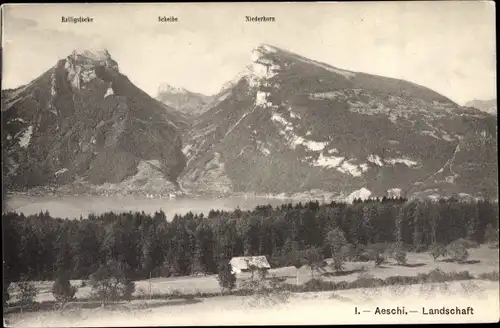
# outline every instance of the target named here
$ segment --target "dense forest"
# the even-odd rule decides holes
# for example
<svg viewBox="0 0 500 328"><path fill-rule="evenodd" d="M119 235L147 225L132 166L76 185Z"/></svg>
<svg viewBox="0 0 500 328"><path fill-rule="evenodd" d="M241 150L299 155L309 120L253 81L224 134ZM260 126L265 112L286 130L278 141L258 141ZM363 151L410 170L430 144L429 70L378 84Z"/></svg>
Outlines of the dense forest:
<svg viewBox="0 0 500 328"><path fill-rule="evenodd" d="M343 231L348 242L357 247L372 244L401 242L410 250L421 251L433 244L447 244L459 238L465 238L482 244L488 231L498 230L498 205L487 201L463 202L453 199L436 201L424 201L384 198L380 200L355 201L351 204L333 202L326 204L315 202L294 205L290 204L277 207L260 206L250 211L237 210L230 212L212 211L206 216L189 213L183 216L177 215L168 223L164 212L157 212L153 215L142 213L106 213L98 216L93 215L75 220L52 218L48 212L27 216L12 212L3 214L4 281L16 281L22 275L34 280L53 280L61 270L70 273L73 279L85 278L111 259L123 263L132 278L141 279L151 276L188 275L196 272L205 273L215 273L219 263L234 256L251 255L267 255L272 263L292 252L314 246L323 249L325 257L330 256L330 249L327 245L326 234L337 228Z"/></svg>

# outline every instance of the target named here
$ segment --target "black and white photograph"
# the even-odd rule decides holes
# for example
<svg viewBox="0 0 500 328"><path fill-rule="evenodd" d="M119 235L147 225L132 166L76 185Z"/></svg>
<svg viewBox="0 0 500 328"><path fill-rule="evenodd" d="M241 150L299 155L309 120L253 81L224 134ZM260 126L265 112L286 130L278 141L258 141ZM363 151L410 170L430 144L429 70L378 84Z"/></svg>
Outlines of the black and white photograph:
<svg viewBox="0 0 500 328"><path fill-rule="evenodd" d="M352 2L275 2L3 4L1 8L1 78L3 325L11 327L83 327L374 324L415 323L492 323L500 321L498 169L495 2L491 1L356 1Z"/></svg>

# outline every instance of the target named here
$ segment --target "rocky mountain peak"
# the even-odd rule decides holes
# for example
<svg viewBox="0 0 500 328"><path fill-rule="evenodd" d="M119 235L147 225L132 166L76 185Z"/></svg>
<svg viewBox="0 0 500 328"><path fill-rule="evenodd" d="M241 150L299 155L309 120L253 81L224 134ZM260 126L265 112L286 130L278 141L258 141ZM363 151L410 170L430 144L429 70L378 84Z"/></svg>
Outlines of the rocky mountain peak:
<svg viewBox="0 0 500 328"><path fill-rule="evenodd" d="M83 49L74 49L72 53L67 58L67 60L70 60L81 63L81 64L99 66L97 65L112 66L116 66L115 69L117 68L117 64L111 56L110 52L105 48L87 48ZM112 63L115 65L108 65Z"/></svg>
<svg viewBox="0 0 500 328"><path fill-rule="evenodd" d="M110 54L107 49L87 49L79 50L75 49L64 61L64 68L68 71L67 78L73 88L79 89L84 85L95 79L99 75L103 76L103 73L107 70L119 72L118 63L112 59Z"/></svg>
<svg viewBox="0 0 500 328"><path fill-rule="evenodd" d="M267 44L260 44L260 45L253 49L252 52L252 56L258 56L260 57L268 55L277 53L283 50Z"/></svg>
<svg viewBox="0 0 500 328"><path fill-rule="evenodd" d="M162 83L158 88L158 94L164 93L183 94L187 94L189 91L184 88L180 87L177 87L169 85L170 84Z"/></svg>
<svg viewBox="0 0 500 328"><path fill-rule="evenodd" d="M138 88L124 75L119 72L117 63L106 49L75 50L33 81L17 89L2 93L2 121L6 123L2 127L2 148L6 149L7 177L9 188L20 189L46 185L73 185L79 179L93 185L112 184L103 188L117 188L123 191L129 184L136 188L160 190L175 189L175 180L184 165L179 128L183 124L178 115L173 115L168 108L152 98Z"/></svg>
<svg viewBox="0 0 500 328"><path fill-rule="evenodd" d="M156 98L157 100L181 113L195 116L205 111L206 106L212 99L212 97L191 91L181 87L177 87L164 83L159 86Z"/></svg>
<svg viewBox="0 0 500 328"><path fill-rule="evenodd" d="M270 79L278 74L280 70L280 67L277 60L272 56L283 50L267 44L261 44L251 51L249 63L232 79L223 84L218 94L223 95L229 89L235 86L240 81L244 78L251 87L257 87L266 83L265 81Z"/></svg>
<svg viewBox="0 0 500 328"><path fill-rule="evenodd" d="M96 61L104 60L112 58L109 52L106 48L86 48L84 49L77 49L73 50L72 54L75 55L83 56Z"/></svg>

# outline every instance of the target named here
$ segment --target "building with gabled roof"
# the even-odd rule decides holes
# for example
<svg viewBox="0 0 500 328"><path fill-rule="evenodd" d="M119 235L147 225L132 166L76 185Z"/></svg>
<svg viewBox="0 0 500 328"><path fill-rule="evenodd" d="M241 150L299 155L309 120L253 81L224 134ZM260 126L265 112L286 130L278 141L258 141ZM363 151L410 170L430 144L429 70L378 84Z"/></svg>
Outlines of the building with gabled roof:
<svg viewBox="0 0 500 328"><path fill-rule="evenodd" d="M232 271L233 273L250 272L253 265L256 269L262 269L267 270L271 268L266 256L245 256L241 257L234 257L230 260L229 264L231 265Z"/></svg>

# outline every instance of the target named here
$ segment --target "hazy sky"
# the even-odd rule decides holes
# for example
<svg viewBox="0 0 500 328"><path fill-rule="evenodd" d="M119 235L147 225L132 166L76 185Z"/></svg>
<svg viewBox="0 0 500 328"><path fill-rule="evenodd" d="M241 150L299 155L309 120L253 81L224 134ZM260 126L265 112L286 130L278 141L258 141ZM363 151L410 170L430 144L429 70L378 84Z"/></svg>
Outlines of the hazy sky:
<svg viewBox="0 0 500 328"><path fill-rule="evenodd" d="M27 83L55 65L56 61L69 55L73 49L105 47L118 63L121 71L135 84L151 95L155 95L159 84L166 83L206 94L216 93L225 81L230 80L250 62L251 49L264 42L345 69L404 79L429 87L459 103L474 99L488 99L496 97L495 8L493 2L391 2L343 3L317 3L273 4L269 3L197 4L131 4L11 5L3 8L3 84L6 89ZM263 15L276 17L276 23L245 23L245 15ZM95 23L61 23L61 16L92 16ZM178 23L157 23L158 15L179 17Z"/></svg>

